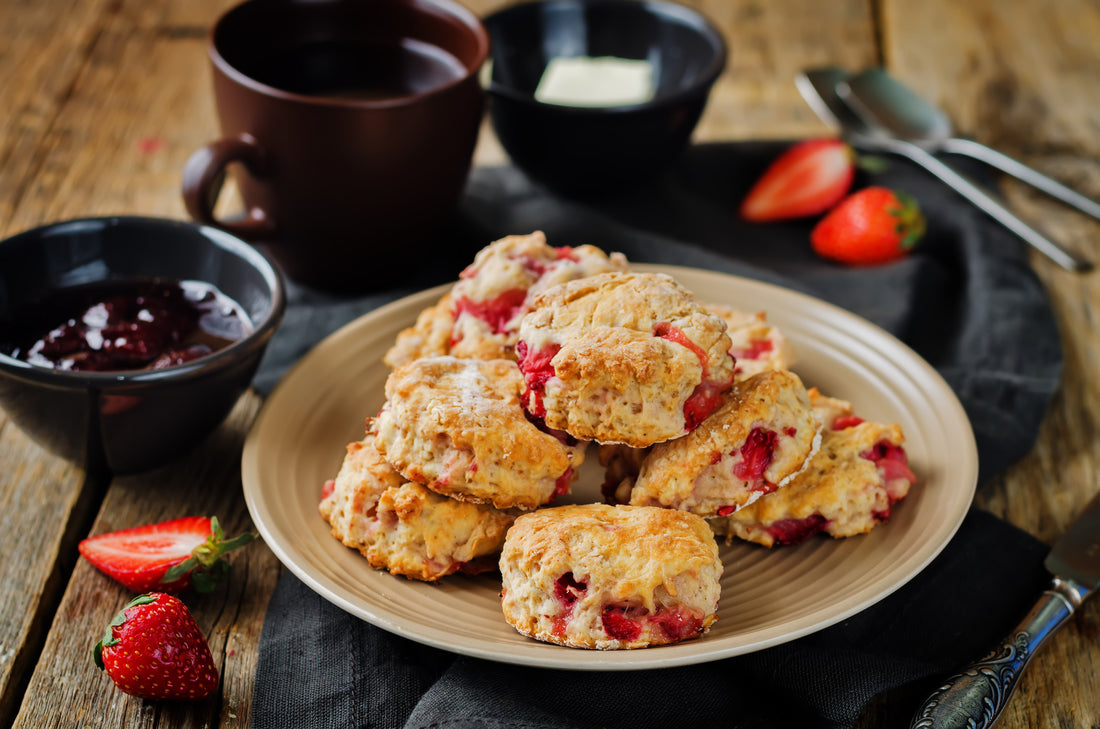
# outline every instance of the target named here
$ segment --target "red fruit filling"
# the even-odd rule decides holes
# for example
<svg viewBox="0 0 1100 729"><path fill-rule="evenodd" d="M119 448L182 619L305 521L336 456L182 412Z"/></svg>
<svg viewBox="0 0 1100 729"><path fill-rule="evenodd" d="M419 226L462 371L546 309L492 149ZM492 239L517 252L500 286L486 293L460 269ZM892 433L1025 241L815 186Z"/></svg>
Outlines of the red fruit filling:
<svg viewBox="0 0 1100 729"><path fill-rule="evenodd" d="M523 268L531 275L536 278L543 276L553 264L545 262L539 259L528 256L521 257ZM567 246L563 246L554 248L556 260L569 260L575 262L579 262L579 257L571 247Z"/></svg>
<svg viewBox="0 0 1100 729"><path fill-rule="evenodd" d="M569 492L574 472L572 468L567 468L567 470L555 480L555 488L550 498L550 503L557 497L565 494Z"/></svg>
<svg viewBox="0 0 1100 729"><path fill-rule="evenodd" d="M738 507L734 505L728 505L717 508L717 516L728 516L733 513L737 511Z"/></svg>
<svg viewBox="0 0 1100 729"><path fill-rule="evenodd" d="M636 640L641 635L642 625L637 619L645 615L644 609L622 607L624 606L605 606L601 618L602 626L605 632L610 638L628 642Z"/></svg>
<svg viewBox="0 0 1100 729"><path fill-rule="evenodd" d="M611 638L627 642L631 642L637 640L646 624L655 625L668 642L676 642L699 634L703 628L702 617L690 609L679 605L663 609L652 615L648 615L643 608L633 608L618 606L606 606L600 619L605 632Z"/></svg>
<svg viewBox="0 0 1100 729"><path fill-rule="evenodd" d="M523 396L527 411L536 418L545 418L546 411L543 401L546 382L557 374L550 362L560 349L559 345L553 345L537 350L530 350L524 340L516 343L517 365L523 374L527 386Z"/></svg>
<svg viewBox="0 0 1100 729"><path fill-rule="evenodd" d="M835 418L831 426L833 430L842 430L848 428L857 426L865 421L861 418L854 415L843 415Z"/></svg>
<svg viewBox="0 0 1100 729"><path fill-rule="evenodd" d="M730 353L736 360L744 359L755 360L768 353L773 350L773 344L771 340L765 339L757 339L751 341L748 347L738 348L731 348Z"/></svg>
<svg viewBox="0 0 1100 729"><path fill-rule="evenodd" d="M887 481L898 479L905 479L911 484L916 482L916 476L908 466L906 453L903 448L882 440L875 444L871 449L860 454L864 458L873 461L883 471L883 478Z"/></svg>
<svg viewBox="0 0 1100 729"><path fill-rule="evenodd" d="M487 323L495 334L503 334L507 329L507 325L520 311L526 299L527 293L526 289L512 289L502 293L495 297L478 303L466 297L460 297L455 300L453 314L456 319L463 313L467 313Z"/></svg>
<svg viewBox="0 0 1100 729"><path fill-rule="evenodd" d="M778 434L774 431L765 429L759 426L752 429L740 449L741 460L734 465L733 470L734 475L743 480L752 484L763 480L763 475L772 461L775 450L778 444ZM762 486L768 491L774 490L775 485L764 481ZM754 485L753 490L761 490Z"/></svg>
<svg viewBox="0 0 1100 729"><path fill-rule="evenodd" d="M691 350L699 360L702 371L702 380L685 402L684 409L686 431L694 430L704 419L720 405L722 393L729 389L733 382L732 372L729 380L722 382L710 380L707 353L689 338L678 328L667 322L658 322L654 327L654 336L679 344Z"/></svg>
<svg viewBox="0 0 1100 729"><path fill-rule="evenodd" d="M791 545L798 544L824 529L828 522L826 518L819 514L814 514L802 519L785 519L774 522L765 529L772 537L777 545Z"/></svg>
<svg viewBox="0 0 1100 729"><path fill-rule="evenodd" d="M587 584L576 580L572 572L566 572L557 579L554 590L554 596L562 606L562 612L552 620L552 630L554 634L560 636L564 634L567 625L572 616L573 607L587 589Z"/></svg>
<svg viewBox="0 0 1100 729"><path fill-rule="evenodd" d="M322 500L326 499L331 496L334 491L335 487L335 481L332 479L330 479L325 481L322 487L321 494L321 498Z"/></svg>

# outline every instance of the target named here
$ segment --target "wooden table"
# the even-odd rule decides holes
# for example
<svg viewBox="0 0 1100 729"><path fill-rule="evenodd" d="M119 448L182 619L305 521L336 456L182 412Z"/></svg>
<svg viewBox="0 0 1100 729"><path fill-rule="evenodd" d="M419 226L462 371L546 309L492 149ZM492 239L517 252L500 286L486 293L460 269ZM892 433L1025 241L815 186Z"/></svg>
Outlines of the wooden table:
<svg viewBox="0 0 1100 729"><path fill-rule="evenodd" d="M240 488L239 458L242 441L261 403L257 394L245 395L224 426L192 456L161 470L102 483L40 449L0 414L0 725L23 727L248 726L262 616L282 568L264 544L253 544L237 556L229 587L190 602L207 636L224 680L217 697L195 705L153 704L122 695L91 663L91 646L129 595L77 557L76 543L85 535L194 513L217 514L231 532L250 527ZM962 130L1100 199L1100 6L1088 0L991 0L903 2L899 0L695 0L725 30L731 59L696 133L696 141L808 136L826 132L797 94L791 79L800 68L815 65L884 66L945 107ZM205 49L205 34L228 0L5 0L0 9L0 236L69 216L129 213L185 218L178 190L181 167L191 151L217 134ZM978 504L1050 543L1100 486L1100 337L1100 274L1070 275L1036 255L1031 263L1050 290L1066 348L1065 377L1031 455L981 491ZM1093 601L1038 656L1001 721L1003 727L1100 727L1100 602ZM1100 257L1100 225L1013 184L1005 189L1011 205L1075 249ZM861 727L903 724L911 708L883 704L868 710ZM476 155L480 164L506 161L487 125ZM469 5L482 14L505 4L497 0L477 0Z"/></svg>

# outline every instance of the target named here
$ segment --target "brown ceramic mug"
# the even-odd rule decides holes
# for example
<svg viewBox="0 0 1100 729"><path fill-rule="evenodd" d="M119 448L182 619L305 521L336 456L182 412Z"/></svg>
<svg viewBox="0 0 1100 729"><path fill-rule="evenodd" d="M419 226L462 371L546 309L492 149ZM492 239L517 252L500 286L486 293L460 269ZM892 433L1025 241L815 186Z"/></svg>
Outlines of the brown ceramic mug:
<svg viewBox="0 0 1100 729"><path fill-rule="evenodd" d="M211 30L209 48L222 138L195 151L183 173L183 199L194 220L222 229L254 243L263 243L291 279L327 289L360 290L398 279L431 252L433 235L456 206L468 175L483 110L483 95L476 73L488 55L488 35L476 16L452 0L250 0L227 11ZM227 169L234 175L246 211L241 219L217 217L215 207Z"/></svg>

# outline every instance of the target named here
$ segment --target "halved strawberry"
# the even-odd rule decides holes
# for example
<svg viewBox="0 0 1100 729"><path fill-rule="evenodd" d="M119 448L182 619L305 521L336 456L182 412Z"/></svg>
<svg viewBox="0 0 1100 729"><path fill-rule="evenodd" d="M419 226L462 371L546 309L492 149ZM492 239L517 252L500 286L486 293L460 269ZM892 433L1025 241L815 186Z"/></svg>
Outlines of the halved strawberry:
<svg viewBox="0 0 1100 729"><path fill-rule="evenodd" d="M884 263L904 257L916 244L925 232L925 220L915 199L903 192L897 192L884 187L868 187L854 193L844 200L818 223L811 232L811 241L814 251L824 257L852 265L871 265Z"/></svg>
<svg viewBox="0 0 1100 729"><path fill-rule="evenodd" d="M210 592L228 571L229 565L220 556L249 542L256 536L246 533L227 541L216 517L185 517L179 519L102 534L85 539L78 545L79 552L101 571L135 592L145 592L152 589L168 592L180 592L193 585L197 592Z"/></svg>
<svg viewBox="0 0 1100 729"><path fill-rule="evenodd" d="M743 200L739 213L746 220L759 222L817 215L830 209L846 195L852 184L855 172L855 155L850 146L839 139L819 138L797 143L785 151L768 167Z"/></svg>

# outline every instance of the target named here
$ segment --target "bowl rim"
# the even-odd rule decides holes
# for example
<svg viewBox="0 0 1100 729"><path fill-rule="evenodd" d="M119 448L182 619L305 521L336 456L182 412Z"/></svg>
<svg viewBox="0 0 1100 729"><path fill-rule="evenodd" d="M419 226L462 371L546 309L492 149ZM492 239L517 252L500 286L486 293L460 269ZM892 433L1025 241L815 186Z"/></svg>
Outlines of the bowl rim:
<svg viewBox="0 0 1100 729"><path fill-rule="evenodd" d="M216 246L241 259L261 274L270 292L270 304L266 314L245 337L221 349L191 361L155 370L144 369L100 371L74 371L49 368L12 357L0 351L0 371L53 387L96 387L101 389L184 381L203 376L225 368L259 348L264 347L282 320L287 301L286 289L281 273L267 256L244 241L220 229L183 220L135 215L106 215L65 219L38 226L0 239L0 247L13 240L40 237L62 227L77 225L117 226L133 224L188 229L206 238Z"/></svg>
<svg viewBox="0 0 1100 729"><path fill-rule="evenodd" d="M522 12L532 12L534 8L551 6L572 7L616 6L646 8L658 15L682 21L700 32L701 37L706 38L716 51L705 70L693 84L668 94L658 95L641 103L610 106L576 106L538 101L532 93L523 92L489 78L486 88L489 94L540 108L552 109L558 112L582 115L604 115L625 114L672 104L687 98L706 93L725 69L728 58L728 46L722 34L707 16L694 8L669 0L534 0L527 2L516 2L487 15L483 22L492 40L492 24L495 19ZM491 51L486 63L493 60Z"/></svg>

